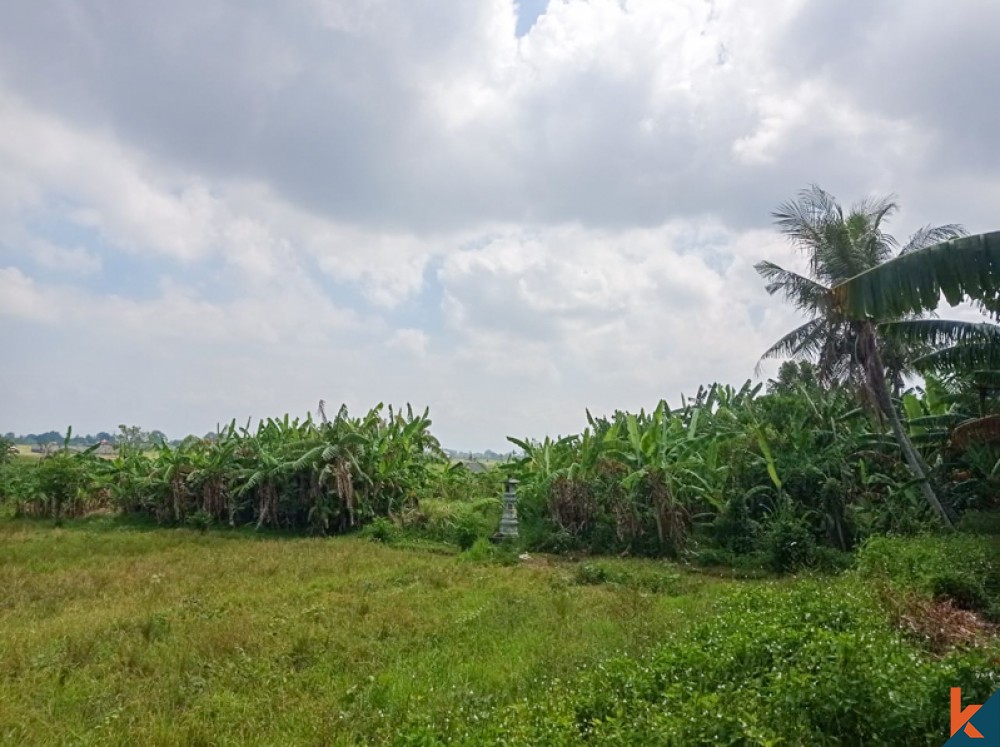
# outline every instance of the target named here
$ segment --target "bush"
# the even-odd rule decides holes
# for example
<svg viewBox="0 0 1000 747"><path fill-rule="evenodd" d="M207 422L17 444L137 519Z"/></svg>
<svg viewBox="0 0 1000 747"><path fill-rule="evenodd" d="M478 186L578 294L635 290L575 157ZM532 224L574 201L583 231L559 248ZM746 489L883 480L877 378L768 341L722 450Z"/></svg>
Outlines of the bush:
<svg viewBox="0 0 1000 747"><path fill-rule="evenodd" d="M481 715L481 728L468 743L645 745L874 744L938 745L948 735L948 701L950 687L961 687L968 702L984 702L1000 684L1000 675L990 663L990 652L975 651L930 658L886 625L875 594L859 593L845 581L825 581L745 589L721 598L704 622L671 638L670 642L642 657L624 657L601 663L577 681L553 681L542 697L521 701Z"/></svg>
<svg viewBox="0 0 1000 747"><path fill-rule="evenodd" d="M431 499L422 500L419 506L405 511L401 518L403 528L406 532L441 542L445 542L457 545L464 550L471 548L479 538L489 538L497 529L499 525L501 507L499 498L483 498L466 501Z"/></svg>
<svg viewBox="0 0 1000 747"><path fill-rule="evenodd" d="M479 538L462 554L462 558L472 561L479 562L486 562L492 560L495 554L496 548L490 541L484 538Z"/></svg>
<svg viewBox="0 0 1000 747"><path fill-rule="evenodd" d="M207 531L211 526L213 522L212 515L203 509L199 509L187 517L186 522L189 526L202 532Z"/></svg>
<svg viewBox="0 0 1000 747"><path fill-rule="evenodd" d="M609 582L611 580L612 574L606 566L596 563L581 563L576 568L574 575L574 582L581 585L597 585Z"/></svg>
<svg viewBox="0 0 1000 747"><path fill-rule="evenodd" d="M361 535L373 541L387 544L391 543L397 539L399 535L399 528L390 520L383 517L377 517L361 531Z"/></svg>
<svg viewBox="0 0 1000 747"><path fill-rule="evenodd" d="M938 575L931 579L931 592L935 599L948 599L961 609L976 611L986 611L990 606L990 601L981 579L965 578L951 574Z"/></svg>
<svg viewBox="0 0 1000 747"><path fill-rule="evenodd" d="M1000 536L1000 511L969 511L963 514L956 528L963 532L972 534L996 536Z"/></svg>
<svg viewBox="0 0 1000 747"><path fill-rule="evenodd" d="M464 560L475 562L489 562L507 566L516 565L520 560L517 547L507 542L496 544L485 538L479 538L466 550L459 556Z"/></svg>
<svg viewBox="0 0 1000 747"><path fill-rule="evenodd" d="M1000 604L1000 542L991 537L954 534L949 536L929 535L917 537L871 537L858 552L856 563L857 570L863 577L880 579L902 591L914 591L927 596L950 600L958 607L987 613L993 606Z"/></svg>
<svg viewBox="0 0 1000 747"><path fill-rule="evenodd" d="M751 518L746 496L738 496L730 500L723 508L712 524L712 536L715 543L720 547L733 553L740 554L751 553L755 548L757 527Z"/></svg>
<svg viewBox="0 0 1000 747"><path fill-rule="evenodd" d="M775 517L767 528L763 540L763 547L768 564L773 571L781 573L794 571L813 564L816 558L816 542L811 530L804 521L785 511Z"/></svg>
<svg viewBox="0 0 1000 747"><path fill-rule="evenodd" d="M834 548L822 545L815 546L812 566L819 571L830 573L839 573L848 570L851 566L853 562L853 557L850 553L841 551Z"/></svg>

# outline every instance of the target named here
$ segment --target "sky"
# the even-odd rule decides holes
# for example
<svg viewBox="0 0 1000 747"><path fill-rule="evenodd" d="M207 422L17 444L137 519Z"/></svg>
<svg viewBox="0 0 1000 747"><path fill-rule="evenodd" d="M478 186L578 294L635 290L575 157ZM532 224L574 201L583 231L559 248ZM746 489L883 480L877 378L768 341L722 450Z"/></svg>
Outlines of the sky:
<svg viewBox="0 0 1000 747"><path fill-rule="evenodd" d="M449 448L507 450L506 438L578 432L594 414L672 403L713 381L742 385L768 345L803 320L766 292L752 265L763 258L800 269L803 258L772 229L771 210L814 182L849 204L868 195L896 193L902 206L889 229L902 238L922 225L959 222L972 232L1000 229L1000 44L1000 3L990 0L470 0L293 0L275 4L240 0L33 0L0 9L0 432L97 431L132 423L176 437L213 430L217 422L314 410L320 398L360 414L379 402L430 407L436 436Z"/></svg>

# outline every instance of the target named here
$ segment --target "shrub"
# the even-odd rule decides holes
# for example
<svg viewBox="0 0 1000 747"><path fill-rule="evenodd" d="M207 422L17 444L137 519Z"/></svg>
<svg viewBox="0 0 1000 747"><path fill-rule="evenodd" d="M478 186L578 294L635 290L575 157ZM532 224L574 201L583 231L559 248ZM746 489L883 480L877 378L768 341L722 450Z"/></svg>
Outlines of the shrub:
<svg viewBox="0 0 1000 747"><path fill-rule="evenodd" d="M817 545L814 550L812 563L813 567L820 571L828 573L839 573L848 570L851 566L853 562L853 557L850 553L841 551L834 548L822 545Z"/></svg>
<svg viewBox="0 0 1000 747"><path fill-rule="evenodd" d="M720 547L737 554L746 554L755 550L757 527L751 518L746 496L738 496L731 499L723 508L712 524L712 534L714 542Z"/></svg>
<svg viewBox="0 0 1000 747"><path fill-rule="evenodd" d="M1000 511L969 511L963 514L956 528L963 532L973 534L996 536L1000 536Z"/></svg>
<svg viewBox="0 0 1000 747"><path fill-rule="evenodd" d="M213 522L212 515L203 509L199 509L187 517L186 521L188 525L197 530L203 532L207 531Z"/></svg>
<svg viewBox="0 0 1000 747"><path fill-rule="evenodd" d="M406 511L401 515L402 526L408 533L423 536L429 539L458 545L463 550L471 548L477 539L490 537L496 530L499 524L501 508L499 498L482 498L468 501L432 499L423 499L419 506Z"/></svg>
<svg viewBox="0 0 1000 747"><path fill-rule="evenodd" d="M795 571L814 563L816 555L816 542L811 530L804 521L794 516L789 512L778 513L768 527L763 538L763 546L768 564L772 570L781 573Z"/></svg>
<svg viewBox="0 0 1000 747"><path fill-rule="evenodd" d="M574 582L581 585L596 585L610 582L612 574L607 567L598 563L582 563L577 566L574 575Z"/></svg>
<svg viewBox="0 0 1000 747"><path fill-rule="evenodd" d="M950 536L892 537L873 537L868 540L858 554L856 564L858 573L863 577L880 580L894 590L897 597L904 601L914 595L925 600L943 601L959 609L980 613L987 621L1000 622L1000 542L994 537L955 534ZM923 603L918 599L912 607ZM892 603L898 607L902 601Z"/></svg>
<svg viewBox="0 0 1000 747"><path fill-rule="evenodd" d="M982 579L972 578L966 578L952 574L944 574L931 578L930 589L934 598L951 600L958 608L973 611L980 611L988 609L990 605L990 601L984 587Z"/></svg>
<svg viewBox="0 0 1000 747"><path fill-rule="evenodd" d="M398 538L399 531L396 525L389 519L382 517L377 517L361 531L361 535L373 541L387 544L392 542Z"/></svg>
<svg viewBox="0 0 1000 747"><path fill-rule="evenodd" d="M909 745L940 744L948 733L948 689L958 686L970 702L985 702L1000 683L987 651L969 651L928 659L905 638L887 627L875 596L854 591L844 582L823 581L742 590L720 600L711 617L645 657L618 658L601 664L579 682L553 685L542 698L503 709L481 735L484 743L493 732L505 743L532 744L905 744Z"/></svg>
<svg viewBox="0 0 1000 747"><path fill-rule="evenodd" d="M483 538L479 538L462 554L462 558L472 561L481 562L491 561L494 557L496 552L496 546L491 543L488 539Z"/></svg>
<svg viewBox="0 0 1000 747"><path fill-rule="evenodd" d="M517 565L520 561L517 546L507 542L495 543L485 538L479 538L466 550L460 556L463 560L482 563L487 562L506 566Z"/></svg>
<svg viewBox="0 0 1000 747"><path fill-rule="evenodd" d="M858 552L856 563L858 571L864 577L883 579L898 588L912 590L931 596L947 597L960 606L970 603L977 604L976 609L983 609L1000 599L1000 543L991 537L954 534L949 536L933 535L906 538L898 537L871 537Z"/></svg>
<svg viewBox="0 0 1000 747"><path fill-rule="evenodd" d="M577 565L573 578L573 583L580 585L612 584L623 587L652 593L681 594L685 588L684 579L678 571L670 567L646 566L622 566L601 562L588 562Z"/></svg>

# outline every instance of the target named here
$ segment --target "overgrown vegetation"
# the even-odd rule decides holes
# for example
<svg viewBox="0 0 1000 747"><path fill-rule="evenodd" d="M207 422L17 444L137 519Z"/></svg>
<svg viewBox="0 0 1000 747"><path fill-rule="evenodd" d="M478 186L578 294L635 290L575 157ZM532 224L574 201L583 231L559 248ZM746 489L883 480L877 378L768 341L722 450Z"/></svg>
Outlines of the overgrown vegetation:
<svg viewBox="0 0 1000 747"><path fill-rule="evenodd" d="M549 558L522 561L483 541L458 556L401 548L353 537L325 540L217 530L157 529L110 517L66 521L62 529L27 520L0 520L0 626L0 743L146 744L253 743L539 745L606 744L941 744L948 731L948 688L960 685L969 702L982 702L997 688L996 639L955 636L941 644L904 624L918 607L888 608L877 577L903 591L928 587L902 570L912 557L958 550L978 558L989 540L980 538L933 550L935 538L867 544L861 571L817 579L732 581L656 560L604 559L576 563ZM986 566L976 559L964 567L979 584Z"/></svg>
<svg viewBox="0 0 1000 747"><path fill-rule="evenodd" d="M861 405L851 387L821 383L812 364L785 363L766 393L749 383L739 389L715 384L673 411L663 401L650 413L617 413L610 418L590 418L590 427L580 435L539 442L513 439L526 453L515 467L522 481L520 506L529 545L542 550L659 555L722 563L751 558L778 571L838 563L836 552L850 551L865 537L889 533L908 533L936 527L939 520L923 500L892 437ZM994 467L1000 456L1000 443L985 439L972 450L957 448L945 427L929 433L924 408L947 409L956 423L968 401L963 391L929 376L926 390L909 390L903 397L918 413L907 424L942 487L942 501L952 513L997 508ZM984 400L987 408L996 407L993 397Z"/></svg>

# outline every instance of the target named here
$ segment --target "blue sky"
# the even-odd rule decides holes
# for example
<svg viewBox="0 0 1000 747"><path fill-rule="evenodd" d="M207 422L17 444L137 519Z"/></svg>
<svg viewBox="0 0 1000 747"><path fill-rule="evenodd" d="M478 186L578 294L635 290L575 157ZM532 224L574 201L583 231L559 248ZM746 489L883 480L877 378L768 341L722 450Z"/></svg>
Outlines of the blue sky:
<svg viewBox="0 0 1000 747"><path fill-rule="evenodd" d="M544 13L548 4L548 0L516 0L515 5L516 6L517 18L515 33L518 37L522 37L529 33L539 17Z"/></svg>
<svg viewBox="0 0 1000 747"><path fill-rule="evenodd" d="M995 230L1000 193L1000 152L989 124L998 118L1000 52L991 35L1000 25L1000 6L990 0L921 2L789 0L309 0L255 5L231 0L128 3L111 14L103 1L8 3L0 12L0 337L9 359L0 369L0 431L109 430L124 422L179 435L209 431L219 421L313 410L320 398L361 411L381 401L430 407L437 435L455 449L505 448L505 435L536 436L580 430L585 415L672 401L712 381L742 384L770 343L801 320L765 292L752 264L764 258L800 268L802 260L773 230L769 211L815 181L848 203L870 194L898 193L904 209L890 228L902 236L926 223L961 222L971 231Z"/></svg>

